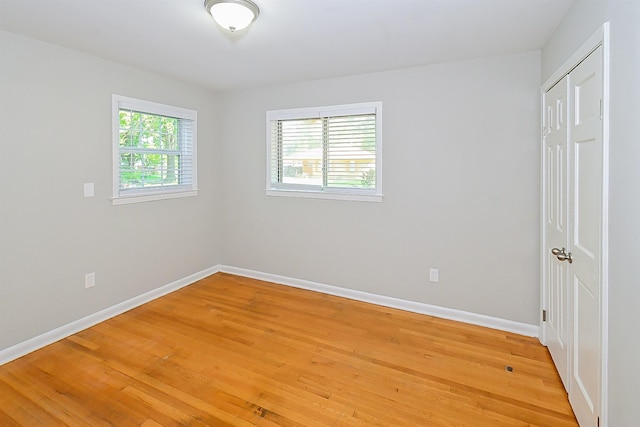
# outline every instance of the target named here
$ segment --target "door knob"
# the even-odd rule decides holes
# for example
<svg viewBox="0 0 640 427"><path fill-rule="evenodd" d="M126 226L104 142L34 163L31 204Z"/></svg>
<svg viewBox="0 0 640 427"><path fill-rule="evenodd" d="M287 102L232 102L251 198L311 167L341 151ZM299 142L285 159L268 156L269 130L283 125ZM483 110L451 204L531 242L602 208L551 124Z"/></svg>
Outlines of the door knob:
<svg viewBox="0 0 640 427"><path fill-rule="evenodd" d="M552 254L556 256L556 258L560 261L567 261L571 264L573 261L572 254L571 252L567 253L565 248L563 247L562 249L554 248L551 250Z"/></svg>
<svg viewBox="0 0 640 427"><path fill-rule="evenodd" d="M571 264L573 261L571 252L564 254L560 254L556 255L557 259L561 261L565 261L566 260Z"/></svg>

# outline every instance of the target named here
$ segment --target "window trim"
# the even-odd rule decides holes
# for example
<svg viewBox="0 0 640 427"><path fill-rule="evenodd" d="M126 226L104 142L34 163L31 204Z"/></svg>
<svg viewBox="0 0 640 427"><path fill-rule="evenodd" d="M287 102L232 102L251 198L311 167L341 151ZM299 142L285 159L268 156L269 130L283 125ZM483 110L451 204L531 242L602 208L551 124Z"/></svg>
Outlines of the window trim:
<svg viewBox="0 0 640 427"><path fill-rule="evenodd" d="M112 204L117 205L196 196L198 192L197 181L197 111L154 102L113 94L112 96ZM120 144L119 140L120 124L119 115L120 109L129 109L145 113L183 119L192 121L191 155L192 159L191 176L191 183L187 184L163 187L155 187L131 189L127 190L125 195L120 193Z"/></svg>
<svg viewBox="0 0 640 427"><path fill-rule="evenodd" d="M382 182L382 102L367 102L363 103L328 106L298 108L266 111L266 196L296 197L373 202L383 202ZM271 174L272 170L272 156L271 125L273 121L282 120L316 118L331 116L341 116L364 114L372 114L376 114L376 189L335 188L318 186L300 186L295 184L273 183Z"/></svg>

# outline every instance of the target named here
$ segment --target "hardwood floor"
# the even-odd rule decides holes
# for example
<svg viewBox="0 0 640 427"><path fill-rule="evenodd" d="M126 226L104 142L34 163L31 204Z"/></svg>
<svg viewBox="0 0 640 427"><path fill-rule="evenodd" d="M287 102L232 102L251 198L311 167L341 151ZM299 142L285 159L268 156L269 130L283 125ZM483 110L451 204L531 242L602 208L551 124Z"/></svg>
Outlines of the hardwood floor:
<svg viewBox="0 0 640 427"><path fill-rule="evenodd" d="M547 351L536 339L244 278L219 273L0 367L0 426L221 426L225 425L244 426L577 426L565 393Z"/></svg>

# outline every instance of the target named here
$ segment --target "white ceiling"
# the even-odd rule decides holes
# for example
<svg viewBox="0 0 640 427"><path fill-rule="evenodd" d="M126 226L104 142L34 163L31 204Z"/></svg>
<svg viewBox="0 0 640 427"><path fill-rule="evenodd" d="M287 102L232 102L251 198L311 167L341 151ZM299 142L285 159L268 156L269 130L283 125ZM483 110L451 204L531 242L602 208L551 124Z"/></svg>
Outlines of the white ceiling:
<svg viewBox="0 0 640 427"><path fill-rule="evenodd" d="M254 0L262 10L258 19L248 30L231 34L219 29L203 6L204 0L0 0L0 28L122 63L195 83L216 90L223 90L332 77L521 52L540 49L565 15L574 0Z"/></svg>

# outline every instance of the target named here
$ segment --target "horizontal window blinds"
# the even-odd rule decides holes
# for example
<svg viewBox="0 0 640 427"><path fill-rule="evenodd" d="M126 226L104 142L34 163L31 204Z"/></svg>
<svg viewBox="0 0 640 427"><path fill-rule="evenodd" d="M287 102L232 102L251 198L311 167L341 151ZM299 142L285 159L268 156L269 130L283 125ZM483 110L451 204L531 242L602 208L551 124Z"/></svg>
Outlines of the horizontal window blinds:
<svg viewBox="0 0 640 427"><path fill-rule="evenodd" d="M322 186L323 144L323 124L321 119L312 119L278 120L273 127L274 131L272 146L272 164L275 168L274 183Z"/></svg>
<svg viewBox="0 0 640 427"><path fill-rule="evenodd" d="M326 131L328 142L326 149L326 164L327 170L326 175L326 186L331 187L352 188L350 187L375 188L376 148L376 128L375 124L376 118L373 114L339 117L330 117L326 119Z"/></svg>
<svg viewBox="0 0 640 427"><path fill-rule="evenodd" d="M305 118L279 118L270 122L271 133L270 138L271 155L270 168L271 187L281 186L295 188L365 190L376 190L377 139L376 113L370 109L365 110L341 111L351 113Z"/></svg>
<svg viewBox="0 0 640 427"><path fill-rule="evenodd" d="M144 189L152 187L156 189L176 190L185 186L190 188L192 184L194 166L193 151L193 120L186 118L182 118L162 116L129 109L119 108L119 153L120 157L119 174L119 186L120 194L127 193L135 193L137 189Z"/></svg>

